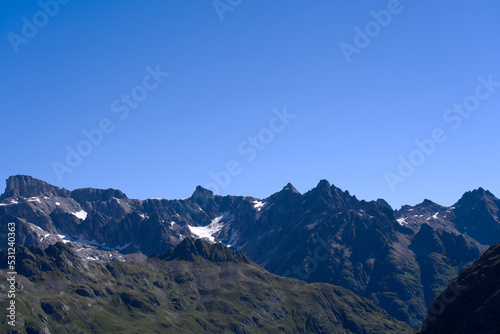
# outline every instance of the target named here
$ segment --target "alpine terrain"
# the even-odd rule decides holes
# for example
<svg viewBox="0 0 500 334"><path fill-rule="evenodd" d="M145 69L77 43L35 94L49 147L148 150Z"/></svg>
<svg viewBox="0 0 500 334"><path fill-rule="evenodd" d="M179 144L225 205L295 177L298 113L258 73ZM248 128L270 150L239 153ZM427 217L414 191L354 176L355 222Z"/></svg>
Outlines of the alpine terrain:
<svg viewBox="0 0 500 334"><path fill-rule="evenodd" d="M179 200L155 199L138 200L128 198L121 190L84 188L71 191L59 188L29 176L17 175L7 179L5 192L0 198L0 231L7 231L8 222L16 222L17 244L27 247L23 252L33 264L33 270L55 276L57 266L36 257L56 247L79 259L79 263L70 269L71 273L60 277L64 285L70 281L83 285L94 285L87 275L95 272L95 282L111 280L112 272L108 267L119 266L125 272L161 272L160 267L174 263L173 253L178 254L175 261L193 261L178 249L186 246L186 240L201 239L218 247L220 243L233 250L242 252L252 263L242 262L257 272L257 265L276 275L299 279L314 285L299 285L306 289L336 289L363 302L378 316L380 310L418 330L426 318L431 304L457 275L481 256L490 246L500 241L500 200L482 187L466 193L451 207L442 206L427 199L417 205L393 209L385 200L363 201L322 179L314 189L302 194L289 183L280 191L262 199L245 196L218 196L201 187L197 187L190 198ZM332 300L328 294L322 297L321 307L327 307ZM200 278L194 267L190 267L193 283ZM201 301L193 297L193 313ZM268 276L280 282L293 282L276 276ZM284 320L293 309L285 307ZM47 299L55 291L47 286ZM93 268L86 274L76 268ZM221 269L211 262L210 266L219 273ZM38 273L25 278L38 280ZM94 293L84 298L102 298ZM247 316L249 312L240 310L234 315L242 314ZM145 282L137 277L138 285ZM82 276L78 280L71 275ZM157 303L164 305L166 300Z"/></svg>

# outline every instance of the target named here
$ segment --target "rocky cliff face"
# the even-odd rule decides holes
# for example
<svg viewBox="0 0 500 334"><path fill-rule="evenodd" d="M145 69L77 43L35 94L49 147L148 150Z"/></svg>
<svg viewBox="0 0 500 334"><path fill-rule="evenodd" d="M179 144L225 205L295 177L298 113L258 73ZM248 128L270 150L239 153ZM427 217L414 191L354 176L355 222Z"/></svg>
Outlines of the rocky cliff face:
<svg viewBox="0 0 500 334"><path fill-rule="evenodd" d="M70 197L70 191L53 186L47 183L29 176L23 175L18 175L9 178L6 182L6 188L4 194L0 196L0 200L17 197L23 196L29 198L38 196L42 195L49 196Z"/></svg>
<svg viewBox="0 0 500 334"><path fill-rule="evenodd" d="M454 207L443 207L429 200L413 207L407 206L395 211L382 199L370 202L362 201L323 180L311 191L301 195L291 184L265 199L241 196L216 196L210 191L198 186L191 197L183 200L149 199L142 201L129 198L119 190L79 189L69 192L27 176L15 176L7 179L7 188L0 202L0 225L13 221L17 222L19 243L28 246L37 245L44 247L61 240L78 244L83 260L96 261L123 260L129 257L136 258L143 254L164 253L188 237L198 238L211 242L220 242L236 250L241 251L253 261L275 274L293 277L310 282L324 282L341 286L368 298L397 318L418 328L426 316L428 305L453 278L488 248L484 242L494 241L498 228L498 200L490 193L480 189L464 196ZM466 231L479 231L473 234Z"/></svg>

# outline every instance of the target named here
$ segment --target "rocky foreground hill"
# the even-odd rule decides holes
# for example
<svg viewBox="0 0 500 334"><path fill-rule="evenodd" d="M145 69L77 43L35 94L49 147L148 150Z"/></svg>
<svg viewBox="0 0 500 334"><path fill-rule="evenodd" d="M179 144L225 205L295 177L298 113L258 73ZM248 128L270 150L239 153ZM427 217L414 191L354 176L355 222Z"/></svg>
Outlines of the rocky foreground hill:
<svg viewBox="0 0 500 334"><path fill-rule="evenodd" d="M440 334L444 333L465 334L471 333L480 334L489 334L500 333L500 244L495 244L486 253L471 266L466 269L432 302L429 314L418 334Z"/></svg>

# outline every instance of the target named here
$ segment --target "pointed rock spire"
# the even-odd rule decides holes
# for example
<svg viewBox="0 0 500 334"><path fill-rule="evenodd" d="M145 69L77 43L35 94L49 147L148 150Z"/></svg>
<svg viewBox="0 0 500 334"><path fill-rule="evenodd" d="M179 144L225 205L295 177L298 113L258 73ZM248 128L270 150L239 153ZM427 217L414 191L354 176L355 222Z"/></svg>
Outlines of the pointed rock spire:
<svg viewBox="0 0 500 334"><path fill-rule="evenodd" d="M320 180L316 188L321 189L326 189L331 187L330 183L325 179L321 179L323 180Z"/></svg>
<svg viewBox="0 0 500 334"><path fill-rule="evenodd" d="M283 191L287 191L295 193L300 194L300 192L296 190L296 188L290 183L289 183L281 190Z"/></svg>
<svg viewBox="0 0 500 334"><path fill-rule="evenodd" d="M191 197L191 199L209 198L213 198L214 196L213 192L211 190L203 188L202 186L197 186Z"/></svg>

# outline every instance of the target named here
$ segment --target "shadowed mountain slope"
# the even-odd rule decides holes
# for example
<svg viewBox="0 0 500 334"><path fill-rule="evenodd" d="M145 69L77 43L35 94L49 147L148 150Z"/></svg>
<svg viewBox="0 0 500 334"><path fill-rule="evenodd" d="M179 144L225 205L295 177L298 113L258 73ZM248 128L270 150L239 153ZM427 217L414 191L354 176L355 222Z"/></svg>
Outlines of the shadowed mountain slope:
<svg viewBox="0 0 500 334"><path fill-rule="evenodd" d="M500 244L495 244L471 266L466 269L432 302L430 312L419 334L440 334L444 333L465 334L471 333L478 334L487 334L500 333Z"/></svg>

